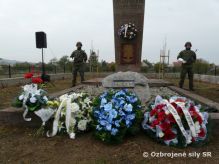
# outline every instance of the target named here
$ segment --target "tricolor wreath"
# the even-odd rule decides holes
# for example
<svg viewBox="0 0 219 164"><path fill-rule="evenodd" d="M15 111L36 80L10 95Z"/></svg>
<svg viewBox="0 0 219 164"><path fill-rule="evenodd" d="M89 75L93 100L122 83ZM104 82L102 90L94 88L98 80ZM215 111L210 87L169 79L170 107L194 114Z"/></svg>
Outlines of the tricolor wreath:
<svg viewBox="0 0 219 164"><path fill-rule="evenodd" d="M148 109L144 115L144 120L142 124L143 129L153 138L154 138L159 142L164 143L167 145L185 147L190 144L196 144L203 145L200 143L205 143L208 139L208 122L209 116L207 112L203 112L201 105L197 104L190 100L184 97L178 97L176 96L169 98L169 100L163 98L159 96L157 96L154 104L150 105Z"/></svg>
<svg viewBox="0 0 219 164"><path fill-rule="evenodd" d="M121 38L125 39L130 40L134 39L137 35L138 30L137 29L135 26L135 24L131 23L127 23L129 24L125 24L121 26L118 32L118 34Z"/></svg>
<svg viewBox="0 0 219 164"><path fill-rule="evenodd" d="M38 89L38 85L36 84L29 84L31 85L26 85L21 88L23 88L23 92L17 97L15 99L12 104L12 106L19 108L21 108L21 106L24 110L23 117L25 121L31 121L31 118L28 118L26 117L29 111L41 118L42 122L42 126L44 126L47 121L53 116L54 112L54 110L47 105L48 101L48 98L45 91L42 89Z"/></svg>

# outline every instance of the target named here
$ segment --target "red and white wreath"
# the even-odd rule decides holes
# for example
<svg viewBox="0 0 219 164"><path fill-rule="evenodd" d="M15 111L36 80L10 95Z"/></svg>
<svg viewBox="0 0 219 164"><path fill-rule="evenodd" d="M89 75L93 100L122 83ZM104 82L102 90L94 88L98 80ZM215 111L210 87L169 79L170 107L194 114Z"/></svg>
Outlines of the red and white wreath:
<svg viewBox="0 0 219 164"><path fill-rule="evenodd" d="M157 96L154 104L150 105L149 108L144 115L144 120L142 124L143 129L147 131L150 135L150 136L167 145L171 145L176 146L185 147L190 144L203 142L207 139L208 135L208 121L209 117L207 112L202 111L203 109L200 104L196 104L192 101L184 97L179 97L175 96L168 99L163 99L161 96Z"/></svg>

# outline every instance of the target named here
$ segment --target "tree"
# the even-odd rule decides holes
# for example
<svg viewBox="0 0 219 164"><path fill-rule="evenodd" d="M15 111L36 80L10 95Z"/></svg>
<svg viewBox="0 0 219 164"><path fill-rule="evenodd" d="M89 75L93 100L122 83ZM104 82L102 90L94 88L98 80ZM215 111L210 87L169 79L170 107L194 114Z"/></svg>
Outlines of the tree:
<svg viewBox="0 0 219 164"><path fill-rule="evenodd" d="M58 63L60 67L64 67L65 65L70 63L69 56L65 55L66 56L61 57L58 62Z"/></svg>
<svg viewBox="0 0 219 164"><path fill-rule="evenodd" d="M209 62L205 60L200 58L201 59L197 59L197 60L194 64L194 72L200 74L207 74L211 68L211 67Z"/></svg>
<svg viewBox="0 0 219 164"><path fill-rule="evenodd" d="M56 58L52 58L49 62L48 64L51 64L56 65L58 63L58 59L55 57Z"/></svg>

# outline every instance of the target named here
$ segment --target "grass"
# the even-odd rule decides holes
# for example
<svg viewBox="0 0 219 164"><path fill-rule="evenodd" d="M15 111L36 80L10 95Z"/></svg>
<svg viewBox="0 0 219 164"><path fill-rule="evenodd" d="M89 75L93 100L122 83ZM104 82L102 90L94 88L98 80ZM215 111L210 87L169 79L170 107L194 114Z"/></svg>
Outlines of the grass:
<svg viewBox="0 0 219 164"><path fill-rule="evenodd" d="M193 92L201 96L202 96L219 103L219 85L217 84L212 84L198 81L194 81L194 89L196 90ZM171 82L175 85L178 86L179 80L180 79L165 79ZM184 89L188 89L189 87L189 81L187 80L185 80Z"/></svg>

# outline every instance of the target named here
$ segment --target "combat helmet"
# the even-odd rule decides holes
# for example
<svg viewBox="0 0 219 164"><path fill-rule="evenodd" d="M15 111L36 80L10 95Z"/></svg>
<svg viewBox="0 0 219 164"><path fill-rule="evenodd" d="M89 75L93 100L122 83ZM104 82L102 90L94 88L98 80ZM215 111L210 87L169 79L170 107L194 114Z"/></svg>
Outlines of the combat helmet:
<svg viewBox="0 0 219 164"><path fill-rule="evenodd" d="M76 47L82 47L83 46L81 42L77 42L76 45Z"/></svg>
<svg viewBox="0 0 219 164"><path fill-rule="evenodd" d="M186 42L185 45L186 48L189 44L190 47L192 47L192 43L190 42Z"/></svg>

